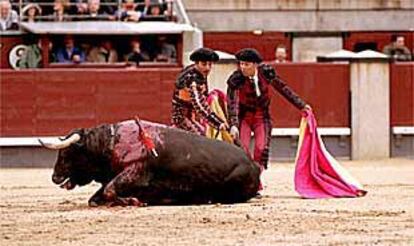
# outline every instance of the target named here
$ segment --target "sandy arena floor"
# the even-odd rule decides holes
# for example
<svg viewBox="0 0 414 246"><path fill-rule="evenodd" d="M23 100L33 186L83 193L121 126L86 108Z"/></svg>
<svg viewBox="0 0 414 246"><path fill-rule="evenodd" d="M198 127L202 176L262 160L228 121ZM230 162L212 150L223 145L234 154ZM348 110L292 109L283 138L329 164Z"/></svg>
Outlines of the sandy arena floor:
<svg viewBox="0 0 414 246"><path fill-rule="evenodd" d="M136 207L90 208L86 205L88 199L99 186L95 184L76 189L70 192L53 185L50 179L52 169L0 169L0 245L167 245L353 245L414 245L414 160L393 159L380 161L360 162L342 162L364 185L369 192L366 197L353 199L307 200L299 198L293 188L293 164L275 163L264 173L265 187L263 199L253 199L249 203L232 205L174 206L136 208Z"/></svg>

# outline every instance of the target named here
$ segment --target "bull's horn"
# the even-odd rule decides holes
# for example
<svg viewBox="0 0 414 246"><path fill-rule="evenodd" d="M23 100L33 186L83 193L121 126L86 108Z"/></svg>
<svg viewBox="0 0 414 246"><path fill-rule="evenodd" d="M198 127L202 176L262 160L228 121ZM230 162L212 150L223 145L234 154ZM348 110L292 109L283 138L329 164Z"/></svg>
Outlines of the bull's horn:
<svg viewBox="0 0 414 246"><path fill-rule="evenodd" d="M50 149L59 150L57 149L62 149L67 147L71 144L75 143L80 140L81 136L77 133L76 133L74 134L73 134L68 138L65 140L61 141L61 139L59 143L45 143L40 139L38 139L39 143L44 147Z"/></svg>
<svg viewBox="0 0 414 246"><path fill-rule="evenodd" d="M77 132L72 132L72 133L63 137L59 137L57 138L61 141L63 141L67 139L72 136L72 135L76 133Z"/></svg>

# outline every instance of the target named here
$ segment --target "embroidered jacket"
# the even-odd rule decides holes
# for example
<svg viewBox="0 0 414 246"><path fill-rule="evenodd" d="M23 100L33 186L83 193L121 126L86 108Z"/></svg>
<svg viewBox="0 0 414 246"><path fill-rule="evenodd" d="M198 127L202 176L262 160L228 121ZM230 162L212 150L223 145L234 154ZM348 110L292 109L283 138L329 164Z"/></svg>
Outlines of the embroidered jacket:
<svg viewBox="0 0 414 246"><path fill-rule="evenodd" d="M258 85L260 92L258 95L255 85L251 79L244 76L240 70L236 70L227 80L228 90L227 89L228 105L228 109L230 126L239 125L239 118L246 112L259 110L268 111L269 105L271 100L269 88L270 86L277 90L280 94L296 107L299 109L303 109L306 104L280 77L276 75L275 69L271 66L266 64L261 64L258 68Z"/></svg>
<svg viewBox="0 0 414 246"><path fill-rule="evenodd" d="M217 129L223 122L215 113L211 111L207 103L208 89L207 81L201 73L192 64L184 69L179 75L176 82L172 102L172 123L176 126L183 129L199 133L204 135L204 128L202 122L203 118L211 125Z"/></svg>

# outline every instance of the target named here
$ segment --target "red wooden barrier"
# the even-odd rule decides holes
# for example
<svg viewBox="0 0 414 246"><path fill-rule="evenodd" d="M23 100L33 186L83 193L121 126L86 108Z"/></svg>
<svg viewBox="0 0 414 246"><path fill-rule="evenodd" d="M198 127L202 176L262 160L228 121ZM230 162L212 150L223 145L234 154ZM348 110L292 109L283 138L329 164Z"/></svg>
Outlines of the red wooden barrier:
<svg viewBox="0 0 414 246"><path fill-rule="evenodd" d="M269 61L274 59L275 49L277 45L282 44L287 47L288 57L290 60L291 56L291 41L288 36L281 32L265 32L261 35L256 35L251 32L207 32L203 34L203 38L204 46L214 49L227 52L232 54L236 53L240 49L249 47L257 49L262 55L265 60Z"/></svg>
<svg viewBox="0 0 414 246"><path fill-rule="evenodd" d="M288 63L284 64L277 64L275 67L277 72L288 85L307 102L311 105L315 112L320 127L350 127L350 97L349 99L350 84L349 65L345 64L311 63ZM285 100L280 94L276 93L276 97L273 98L271 106L271 114L274 121L274 127L298 127L301 114L296 108Z"/></svg>
<svg viewBox="0 0 414 246"><path fill-rule="evenodd" d="M14 136L63 135L73 128L78 127L89 127L106 122L115 122L131 118L138 114L141 118L164 123L169 123L171 107L171 97L175 78L181 68L172 68L154 69L149 68L136 70L103 69L48 69L23 71L1 70L1 105L0 110L1 120L0 137Z"/></svg>
<svg viewBox="0 0 414 246"><path fill-rule="evenodd" d="M391 95L390 93L391 101L391 126L414 126L414 62L409 63L399 63L391 64L391 76L390 87Z"/></svg>
<svg viewBox="0 0 414 246"><path fill-rule="evenodd" d="M11 68L10 64L9 63L9 54L12 48L17 45L20 44L24 44L23 40L23 36L19 34L13 35L1 35L0 33L0 68Z"/></svg>
<svg viewBox="0 0 414 246"><path fill-rule="evenodd" d="M137 114L144 119L165 123L169 124L171 113L171 99L174 81L181 68L142 68L138 70L103 69L50 69L19 71L1 70L1 105L0 110L1 120L0 137L19 136L62 135L74 127L89 127L106 122L115 122L130 118ZM318 118L319 125L323 127L349 127L350 118L349 109L349 67L345 64L277 64L276 68L281 77L299 94L312 105ZM300 112L284 100L279 94L273 98L271 112L275 127L297 127L300 119Z"/></svg>

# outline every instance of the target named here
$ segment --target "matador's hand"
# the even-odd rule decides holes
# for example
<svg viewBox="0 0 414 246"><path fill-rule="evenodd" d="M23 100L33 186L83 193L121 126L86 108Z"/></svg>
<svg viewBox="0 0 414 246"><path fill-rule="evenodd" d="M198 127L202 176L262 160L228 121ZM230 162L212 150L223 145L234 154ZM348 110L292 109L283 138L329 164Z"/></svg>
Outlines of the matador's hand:
<svg viewBox="0 0 414 246"><path fill-rule="evenodd" d="M306 104L302 110L303 111L312 111L312 107L308 104Z"/></svg>
<svg viewBox="0 0 414 246"><path fill-rule="evenodd" d="M227 123L224 123L220 124L219 130L227 130L229 127Z"/></svg>
<svg viewBox="0 0 414 246"><path fill-rule="evenodd" d="M233 138L234 139L238 139L239 137L239 131L237 127L236 126L232 126L230 129L230 134Z"/></svg>

